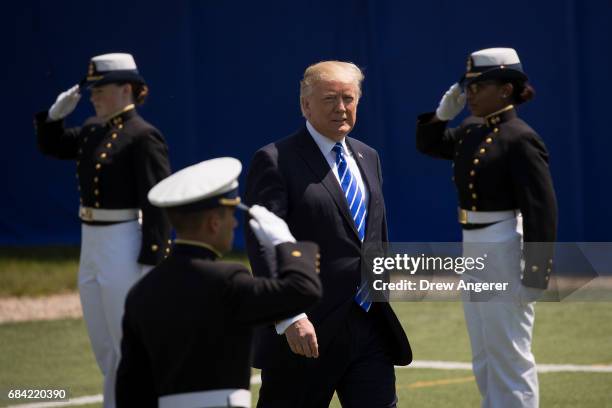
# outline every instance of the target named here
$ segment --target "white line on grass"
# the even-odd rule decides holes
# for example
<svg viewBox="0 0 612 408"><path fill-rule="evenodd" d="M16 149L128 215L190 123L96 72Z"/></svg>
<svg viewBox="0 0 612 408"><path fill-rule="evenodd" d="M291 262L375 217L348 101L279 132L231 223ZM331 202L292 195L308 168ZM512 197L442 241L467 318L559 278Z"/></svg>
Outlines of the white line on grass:
<svg viewBox="0 0 612 408"><path fill-rule="evenodd" d="M100 394L97 395L85 396L72 399L67 400L69 401L46 402L25 404L12 405L6 408L18 407L21 408L40 408L63 407L80 405L98 403L103 401L103 396Z"/></svg>
<svg viewBox="0 0 612 408"><path fill-rule="evenodd" d="M612 365L585 365L563 364L537 364L537 371L542 373L555 372L589 372L612 373ZM471 363L446 361L424 361L414 361L408 366L399 366L398 369L413 368L437 369L444 370L471 370L472 368Z"/></svg>
<svg viewBox="0 0 612 408"><path fill-rule="evenodd" d="M537 371L542 373L555 372L587 372L612 373L612 365L585 365L563 364L537 364ZM75 398L68 401L47 402L13 405L6 408L42 408L63 407L103 402L103 396L99 394L97 395L87 396ZM471 370L471 364L463 362L418 360L413 362L408 366L397 366L398 369L412 368L417 369L461 370ZM256 374L251 377L251 385L261 384L261 374Z"/></svg>

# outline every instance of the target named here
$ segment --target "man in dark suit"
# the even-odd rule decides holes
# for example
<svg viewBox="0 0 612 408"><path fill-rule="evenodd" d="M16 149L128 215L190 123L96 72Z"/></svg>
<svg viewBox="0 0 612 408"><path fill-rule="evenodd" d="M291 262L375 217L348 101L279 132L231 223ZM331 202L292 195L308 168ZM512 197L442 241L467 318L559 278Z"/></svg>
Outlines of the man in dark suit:
<svg viewBox="0 0 612 408"><path fill-rule="evenodd" d="M277 323L275 327L262 327L256 333L255 366L262 369L262 385L258 407L327 407L336 390L343 407L394 407L396 403L394 365L408 365L412 358L411 349L403 329L389 304L372 302L360 278L363 247L388 241L380 161L376 151L363 143L347 136L354 126L363 77L361 70L352 63L326 61L308 67L301 83L301 110L307 121L305 127L287 138L261 148L254 156L247 176L246 203L263 205L287 221L290 229L296 238L313 241L319 245L321 256L320 276L323 286L323 299L312 311ZM247 230L247 249L255 276L265 276L268 272L267 257L252 233Z"/></svg>
<svg viewBox="0 0 612 408"><path fill-rule="evenodd" d="M149 200L155 205L166 209L177 234L171 254L133 287L127 298L123 323L122 356L117 375L116 397L117 407L204 408L234 407L251 408L249 388L251 356L252 326L290 316L310 306L320 298L321 288L316 272L318 260L316 243L296 243L284 221L263 207L254 206L249 210L251 227L267 249L273 250L279 266L274 271L278 279L254 278L243 264L217 261L221 254L231 249L236 221L233 211L240 203L237 180L241 167L239 160L228 158L208 160L187 168L161 181L149 192Z"/></svg>

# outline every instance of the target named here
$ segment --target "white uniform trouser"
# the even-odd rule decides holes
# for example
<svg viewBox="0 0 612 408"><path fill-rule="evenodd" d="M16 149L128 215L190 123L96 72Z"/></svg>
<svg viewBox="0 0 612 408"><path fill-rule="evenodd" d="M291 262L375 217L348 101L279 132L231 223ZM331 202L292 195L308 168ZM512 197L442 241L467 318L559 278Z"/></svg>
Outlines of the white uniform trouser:
<svg viewBox="0 0 612 408"><path fill-rule="evenodd" d="M496 301L471 302L465 299L464 304L464 312L471 344L473 370L482 399L482 408L538 408L539 400L538 382L535 359L531 351L532 334L534 321L534 303L521 302L517 292ZM521 267L522 217L519 216L481 229L463 231L464 252L464 256L483 256L476 243L489 243L485 247L487 252L486 273L489 277L480 276L475 279L493 282L507 281L514 292L522 289L520 281ZM464 276L468 280L472 279L468 276Z"/></svg>
<svg viewBox="0 0 612 408"><path fill-rule="evenodd" d="M82 224L82 239L78 283L83 313L95 357L104 377L104 408L115 408L115 392L116 370L120 359L121 324L127 292L138 279L151 268L137 263L137 259L141 246L142 236L139 224L137 220L102 226Z"/></svg>

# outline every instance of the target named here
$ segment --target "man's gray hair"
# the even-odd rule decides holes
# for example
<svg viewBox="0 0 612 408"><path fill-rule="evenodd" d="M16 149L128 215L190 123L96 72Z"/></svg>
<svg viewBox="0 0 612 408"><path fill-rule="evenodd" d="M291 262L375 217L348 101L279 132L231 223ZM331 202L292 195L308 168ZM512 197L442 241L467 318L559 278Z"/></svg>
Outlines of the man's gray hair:
<svg viewBox="0 0 612 408"><path fill-rule="evenodd" d="M325 80L336 80L347 83L354 83L357 90L357 98L361 98L361 84L364 78L364 75L360 68L351 62L335 61L323 61L310 66L305 70L303 78L300 82L300 100L305 97L310 95L313 87L318 81Z"/></svg>

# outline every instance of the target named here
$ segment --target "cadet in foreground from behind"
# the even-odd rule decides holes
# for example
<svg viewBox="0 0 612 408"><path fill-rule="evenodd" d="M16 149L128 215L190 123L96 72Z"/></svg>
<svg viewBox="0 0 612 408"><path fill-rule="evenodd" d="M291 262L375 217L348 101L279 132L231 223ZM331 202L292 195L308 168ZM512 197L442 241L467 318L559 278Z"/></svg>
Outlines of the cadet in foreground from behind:
<svg viewBox="0 0 612 408"><path fill-rule="evenodd" d="M237 224L234 212L237 206L247 210L240 202L237 179L241 170L241 162L232 158L220 158L203 162L180 171L157 184L148 195L153 204L166 210L177 235L170 255L132 288L127 298L123 326L122 356L117 379L117 401L119 407L201 408L206 407L251 407L251 399L249 390L250 378L252 325L270 323L308 310L321 297L321 287L318 276L318 247L314 243L296 242L284 221L263 207L255 206L249 209L251 227L270 257L276 259L277 268L271 273L277 278L254 278L246 267L239 263L218 261L222 254L232 250L233 231Z"/></svg>

